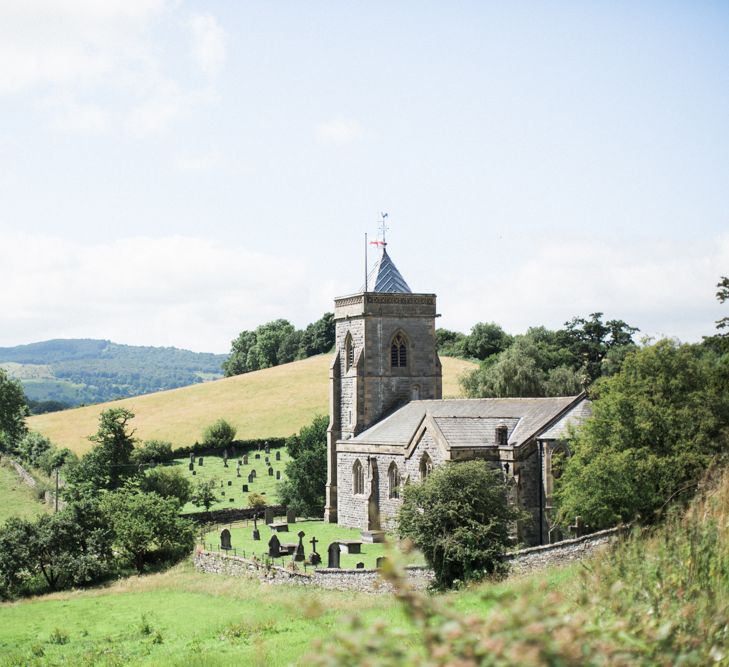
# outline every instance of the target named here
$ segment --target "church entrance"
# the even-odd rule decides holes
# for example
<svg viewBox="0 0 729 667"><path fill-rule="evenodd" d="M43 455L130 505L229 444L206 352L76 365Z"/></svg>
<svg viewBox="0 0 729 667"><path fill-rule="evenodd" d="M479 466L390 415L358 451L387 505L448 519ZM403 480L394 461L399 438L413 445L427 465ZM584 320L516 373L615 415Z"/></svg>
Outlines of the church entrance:
<svg viewBox="0 0 729 667"><path fill-rule="evenodd" d="M367 531L381 530L380 521L380 510L379 489L380 489L378 468L376 458L370 458L370 470L371 488L368 503Z"/></svg>

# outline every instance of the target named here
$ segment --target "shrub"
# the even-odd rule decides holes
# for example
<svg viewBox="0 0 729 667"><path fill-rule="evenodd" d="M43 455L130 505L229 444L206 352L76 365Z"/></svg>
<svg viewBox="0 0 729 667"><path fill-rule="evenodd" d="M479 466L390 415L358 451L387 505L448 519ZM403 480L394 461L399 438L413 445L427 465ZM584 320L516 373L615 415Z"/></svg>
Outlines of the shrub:
<svg viewBox="0 0 729 667"><path fill-rule="evenodd" d="M153 439L144 442L143 447L135 448L131 455L131 460L135 463L142 464L157 463L161 463L169 461L173 458L172 450L172 446L170 442Z"/></svg>
<svg viewBox="0 0 729 667"><path fill-rule="evenodd" d="M179 469L167 467L158 467L148 471L141 477L139 487L144 492L153 492L164 498L174 498L182 508L190 499L192 494L192 486L190 482Z"/></svg>
<svg viewBox="0 0 729 667"><path fill-rule="evenodd" d="M204 507L207 512L216 501L217 497L215 493L216 484L216 480L212 479L207 480L198 480L193 487L190 500L197 507Z"/></svg>
<svg viewBox="0 0 729 667"><path fill-rule="evenodd" d="M456 580L465 581L482 577L486 573L493 573L501 569L500 558L508 544L509 526L521 516L521 512L507 502L505 481L501 471L492 469L484 461L470 461L444 465L434 470L424 482L406 485L403 494L403 502L398 517L398 530L401 537L410 538L422 552L435 573L437 584L443 587L453 585Z"/></svg>
<svg viewBox="0 0 729 667"><path fill-rule="evenodd" d="M229 447L235 438L236 428L224 419L219 419L206 428L203 435L204 443L207 447L221 448L225 448Z"/></svg>

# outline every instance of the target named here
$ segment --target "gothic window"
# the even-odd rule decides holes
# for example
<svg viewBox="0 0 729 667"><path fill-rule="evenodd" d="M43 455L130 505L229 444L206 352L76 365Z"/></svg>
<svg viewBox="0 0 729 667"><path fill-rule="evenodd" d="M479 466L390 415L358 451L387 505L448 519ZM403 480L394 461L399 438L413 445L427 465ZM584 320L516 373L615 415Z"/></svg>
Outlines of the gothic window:
<svg viewBox="0 0 729 667"><path fill-rule="evenodd" d="M364 494L364 469L359 459L357 459L354 464L352 469L353 481L353 492L355 495L360 494Z"/></svg>
<svg viewBox="0 0 729 667"><path fill-rule="evenodd" d="M390 465L388 471L389 493L389 499L399 498L400 492L400 486L401 480L399 471L394 461Z"/></svg>
<svg viewBox="0 0 729 667"><path fill-rule="evenodd" d="M499 424L495 430L495 444L503 447L507 446L508 442L508 428L506 424Z"/></svg>
<svg viewBox="0 0 729 667"><path fill-rule="evenodd" d="M420 463L420 475L421 481L424 481L427 477L432 471L433 463L430 457L427 452L423 454Z"/></svg>
<svg viewBox="0 0 729 667"><path fill-rule="evenodd" d="M397 334L393 340L391 347L391 366L394 368L403 368L407 367L407 347L405 337L401 334Z"/></svg>
<svg viewBox="0 0 729 667"><path fill-rule="evenodd" d="M347 333L345 340L345 349L346 371L348 371L353 366L354 362L354 346L352 340L351 334Z"/></svg>

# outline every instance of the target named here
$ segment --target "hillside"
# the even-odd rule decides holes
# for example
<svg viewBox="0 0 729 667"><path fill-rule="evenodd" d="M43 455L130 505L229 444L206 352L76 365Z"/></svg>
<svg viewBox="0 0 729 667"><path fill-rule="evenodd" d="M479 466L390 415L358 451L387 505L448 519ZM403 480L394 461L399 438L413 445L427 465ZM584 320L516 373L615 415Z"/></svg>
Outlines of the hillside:
<svg viewBox="0 0 729 667"><path fill-rule="evenodd" d="M222 377L221 364L228 356L208 353L198 353L175 348L121 345L107 340L83 339L59 339L12 347L0 348L0 366L6 369L10 376L20 380L30 401L58 401L70 406L95 403L180 387Z"/></svg>
<svg viewBox="0 0 729 667"><path fill-rule="evenodd" d="M203 429L214 420L223 416L237 427L239 439L290 435L309 422L314 414L329 414L328 380L331 355L325 354L279 366L219 380L71 410L34 416L29 419L29 427L48 436L58 447L67 447L78 453L86 452L91 445L86 436L96 433L99 413L110 406L123 406L135 412L136 437L141 439L162 438L170 441L176 446L189 445L201 439ZM443 357L443 396L453 397L461 394L457 378L465 371L475 367L474 363L458 359Z"/></svg>

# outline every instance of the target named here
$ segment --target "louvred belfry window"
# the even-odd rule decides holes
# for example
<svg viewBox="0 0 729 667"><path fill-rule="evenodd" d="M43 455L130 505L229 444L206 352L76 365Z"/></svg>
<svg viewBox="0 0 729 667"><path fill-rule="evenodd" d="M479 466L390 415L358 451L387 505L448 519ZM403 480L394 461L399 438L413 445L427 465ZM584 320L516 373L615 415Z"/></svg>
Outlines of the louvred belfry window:
<svg viewBox="0 0 729 667"><path fill-rule="evenodd" d="M405 338L399 333L393 340L391 347L391 366L394 368L403 368L407 366L407 348Z"/></svg>

